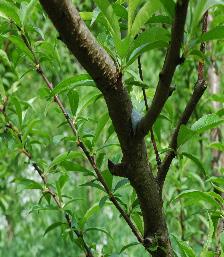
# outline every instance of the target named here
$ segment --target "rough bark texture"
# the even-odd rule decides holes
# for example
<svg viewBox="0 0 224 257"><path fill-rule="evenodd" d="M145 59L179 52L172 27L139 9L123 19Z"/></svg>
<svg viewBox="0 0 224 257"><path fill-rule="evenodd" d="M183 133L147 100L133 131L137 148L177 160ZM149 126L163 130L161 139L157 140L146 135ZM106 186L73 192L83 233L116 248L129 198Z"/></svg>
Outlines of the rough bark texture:
<svg viewBox="0 0 224 257"><path fill-rule="evenodd" d="M59 33L61 38L84 68L85 68L95 81L99 89L103 94L107 105L110 117L112 121L120 143L123 155L123 160L122 165L116 166L109 161L109 167L114 175L119 175L119 170L122 166L126 169L125 172L121 172L120 175L128 177L138 196L143 216L144 224L144 245L146 248L154 243L158 243L158 247L156 251L151 253L153 257L159 257L172 256L172 251L169 240L167 229L163 212L163 205L159 186L150 169L144 137L158 116L170 92L170 85L176 67L180 62L180 49L183 37L184 27L188 4L188 0L182 1L177 1L175 19L172 31L171 43L167 53L164 65L154 99L153 103L146 116L142 121L139 127L139 131L138 135L132 125L132 103L127 91L123 86L120 72L111 58L99 44L81 19L77 10L72 4L70 0L40 0L40 2L49 16Z"/></svg>

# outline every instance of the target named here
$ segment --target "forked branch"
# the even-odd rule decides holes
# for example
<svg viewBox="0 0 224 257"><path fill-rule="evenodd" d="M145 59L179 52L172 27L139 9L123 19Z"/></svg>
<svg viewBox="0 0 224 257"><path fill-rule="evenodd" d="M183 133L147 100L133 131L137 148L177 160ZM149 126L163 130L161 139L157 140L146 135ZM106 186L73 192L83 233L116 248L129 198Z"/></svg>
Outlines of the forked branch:
<svg viewBox="0 0 224 257"><path fill-rule="evenodd" d="M198 79L197 81L192 95L186 106L186 107L179 120L170 142L169 148L173 149L171 150L173 151L169 151L164 160L162 163L160 171L159 171L157 179L161 189L162 189L165 179L173 159L175 158L178 145L177 144L177 140L181 125L187 124L192 114L195 110L196 106L203 94L206 88L206 82L204 78L204 63L201 61L199 61L198 68ZM203 16L202 23L202 33L205 33L207 31L208 19L208 12L207 10ZM200 51L205 54L205 46L206 48L205 42L202 42L200 46Z"/></svg>
<svg viewBox="0 0 224 257"><path fill-rule="evenodd" d="M158 117L165 103L168 98L170 91L170 87L172 80L173 76L177 66L182 63L183 60L180 56L180 50L183 39L185 22L186 18L189 0L181 1L183 0L178 0L176 4L175 16L171 36L171 40L170 45L168 49L162 70L159 76L159 80L154 97L146 115L143 117L138 126L137 132L139 136L144 137L151 129L154 123Z"/></svg>

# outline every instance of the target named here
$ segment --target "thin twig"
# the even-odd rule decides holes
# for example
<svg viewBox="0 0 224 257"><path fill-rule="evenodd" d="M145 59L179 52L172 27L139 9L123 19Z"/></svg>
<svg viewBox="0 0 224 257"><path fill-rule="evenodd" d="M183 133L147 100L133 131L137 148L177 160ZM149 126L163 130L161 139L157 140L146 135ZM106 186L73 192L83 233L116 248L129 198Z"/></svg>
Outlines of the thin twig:
<svg viewBox="0 0 224 257"><path fill-rule="evenodd" d="M93 169L94 169L96 175L100 183L101 183L109 197L110 201L112 202L126 222L131 229L133 233L136 237L138 241L142 244L144 243L144 240L141 234L128 215L123 209L118 202L114 195L109 188L106 182L96 164L96 162L94 156L90 154L89 150L87 148L78 135L77 131L76 126L70 117L65 108L62 102L59 97L60 96L55 95L54 100L57 104L61 110L75 137L77 137L77 145L81 148ZM44 81L47 87L51 90L54 88L53 84L49 81L44 72L32 48L32 47L26 37L22 32L20 28L20 30L21 36L24 42L32 54L34 58L34 61L36 70L40 75Z"/></svg>
<svg viewBox="0 0 224 257"><path fill-rule="evenodd" d="M45 187L44 193L49 193L52 197L58 208L64 211L64 215L67 222L68 226L76 235L81 241L83 246L85 250L86 257L94 257L92 253L90 248L85 241L82 233L78 230L72 226L71 218L69 214L65 211L63 209L63 205L55 191L51 188L49 187L46 176L45 176L44 172L37 163L33 161L32 156L32 154L27 150L25 145L21 151L29 160L35 170L38 174L42 180ZM4 111L1 111L6 119L7 123L6 127L11 130L21 143L23 143L22 140L22 136L18 128L13 125L9 120L6 113L6 106L7 102L5 102L4 107Z"/></svg>
<svg viewBox="0 0 224 257"><path fill-rule="evenodd" d="M156 157L157 167L158 171L160 169L161 161L158 150L154 135L153 128L150 128L150 131L151 141L153 145L154 152ZM143 83L144 80L142 68L141 61L141 56L139 56L138 59L138 67L140 79L141 79ZM143 95L144 99L145 107L146 111L148 111L148 105L146 93L145 88L142 88Z"/></svg>
<svg viewBox="0 0 224 257"><path fill-rule="evenodd" d="M204 78L204 63L200 62L199 61L198 74L198 79L197 81L192 95L186 106L184 111L181 116L176 127L171 139L171 142L169 146L169 147L173 150L168 152L163 161L161 167L161 169L157 177L158 182L162 192L162 189L164 182L172 161L176 156L176 151L178 146L177 144L177 140L181 125L186 125L189 120L196 107L197 104L205 91L207 87L207 84ZM206 12L203 17L202 32L204 34L207 30L207 24L208 12ZM205 51L205 44L203 41L200 47L201 51Z"/></svg>
<svg viewBox="0 0 224 257"><path fill-rule="evenodd" d="M159 80L154 97L153 96L152 102L145 116L141 120L138 125L137 129L137 133L140 137L144 137L152 127L162 110L167 100L170 93L170 87L172 80L174 74L177 66L183 62L183 58L180 57L180 51L183 39L184 33L184 28L186 19L189 0L181 1L183 0L178 0L176 3L176 7L174 20L172 28L171 35L170 45L167 50L166 56L162 70L159 76Z"/></svg>

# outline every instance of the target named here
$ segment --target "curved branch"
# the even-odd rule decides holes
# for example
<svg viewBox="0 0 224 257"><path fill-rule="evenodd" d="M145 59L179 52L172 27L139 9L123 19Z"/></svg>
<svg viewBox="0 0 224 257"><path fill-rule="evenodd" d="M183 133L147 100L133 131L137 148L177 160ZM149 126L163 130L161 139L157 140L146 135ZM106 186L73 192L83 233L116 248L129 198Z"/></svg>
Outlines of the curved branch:
<svg viewBox="0 0 224 257"><path fill-rule="evenodd" d="M106 87L111 86L117 87L119 78L119 73L112 59L106 52L102 47L100 47L96 40L83 21L80 16L79 13L70 0L40 0L40 2L44 8L60 35L61 40L65 43L80 63L97 83L97 85L101 90Z"/></svg>
<svg viewBox="0 0 224 257"><path fill-rule="evenodd" d="M194 91L189 101L186 106L185 110L180 118L176 128L171 139L171 142L169 146L172 150L173 151L168 152L160 168L157 179L160 186L161 189L162 187L165 179L170 166L172 161L175 157L176 156L177 144L177 139L181 125L187 124L190 118L196 107L196 106L204 92L206 88L206 82L203 80L198 80L195 87Z"/></svg>
<svg viewBox="0 0 224 257"><path fill-rule="evenodd" d="M159 76L159 80L153 100L151 105L148 111L144 117L143 117L138 126L137 132L139 136L144 137L149 132L160 113L165 103L169 96L172 79L177 66L183 62L182 58L180 58L180 50L183 38L184 33L184 29L186 18L189 0L184 1L180 0L177 1L174 21L172 29L170 45L168 49L163 67L161 72Z"/></svg>
<svg viewBox="0 0 224 257"><path fill-rule="evenodd" d="M193 112L195 111L197 103L198 103L206 88L206 82L204 78L204 63L200 61L199 60L198 69L198 78L192 95L189 101L186 106L186 107L180 118L175 130L171 139L171 142L169 146L172 150L166 155L159 172L157 178L161 191L167 174L170 166L172 162L176 155L177 145L177 140L179 132L181 125L187 124ZM202 34L206 32L207 31L208 23L208 12L207 10L203 16L202 23ZM206 46L205 42L202 42L200 46L200 51L205 54L205 50Z"/></svg>

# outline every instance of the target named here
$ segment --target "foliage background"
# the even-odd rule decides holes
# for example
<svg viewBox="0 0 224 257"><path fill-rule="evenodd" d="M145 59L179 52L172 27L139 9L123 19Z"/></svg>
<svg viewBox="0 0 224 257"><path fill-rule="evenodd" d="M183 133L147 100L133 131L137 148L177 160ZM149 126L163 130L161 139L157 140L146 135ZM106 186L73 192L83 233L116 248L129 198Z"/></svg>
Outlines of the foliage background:
<svg viewBox="0 0 224 257"><path fill-rule="evenodd" d="M55 103L49 97L49 93L40 77L35 70L27 54L10 40L11 36L19 34L13 23L1 16L0 21L0 36L1 54L0 73L1 101L4 102L4 94L9 98L6 111L8 118L23 134L27 134L25 141L28 148L32 153L33 159L46 171L49 183L61 195L65 202L72 201L66 206L71 212L77 225L90 208L93 212L85 223L84 228L100 228L104 231L95 230L86 232L85 236L88 242L99 256L145 256L144 250L140 245L130 247L120 253L123 247L136 242L134 237L117 212L107 199L102 189L97 187L97 182L84 184L93 180L91 168L74 143L71 133ZM219 244L215 233L211 232L216 226L217 217L222 215L223 200L217 208L213 201L217 201L217 195L212 194L215 186L219 193L223 191L223 162L215 171L212 165L212 150L217 149L223 151L224 145L222 140L215 145L211 141L211 129L220 124L223 118L223 75L219 72L221 89L218 95L212 94L210 89L212 85L208 84L208 89L198 106L194 116L191 120L189 127L202 116L218 112L217 116L213 116L209 126L196 136L191 136L185 144L178 149L178 156L174 162L167 178L164 196L164 206L172 242L176 250L177 256L191 256L184 253L180 242L188 241L198 257L208 239L210 250L215 251ZM0 256L13 256L84 256L79 247L69 240L68 231L61 225L43 236L48 226L56 222L63 221L63 214L44 198L41 190L34 189L21 177L42 183L29 162L22 154L18 141L6 127L6 119L0 113ZM122 158L117 139L107 113L106 104L95 87L79 85L65 90L60 94L70 115L74 115L75 109L71 110L68 95L72 95L76 100L77 110L75 117L80 135L90 150L96 155L98 164L108 182L115 191L120 201L129 212L138 227L142 232L142 222L139 208L135 201L136 196L126 179L112 178L107 169L107 159L117 162ZM199 43L193 40L200 38L200 23L195 24L195 32L191 35L192 23L201 17L195 17L197 8L204 1L191 1L186 29L184 45L186 61L178 68L173 81L176 89L166 105L154 127L156 139L161 156L163 157L172 131L191 93L197 78L197 63L203 58L207 69L215 62L218 71L223 70L223 33L214 35L205 56L198 54ZM67 78L85 72L68 51L44 13L38 1L27 16L24 28L48 78L55 85ZM142 65L149 103L152 98L163 62L165 49L161 48L145 52L142 56ZM98 20L91 26L91 30L103 45L115 52L112 38L104 25ZM97 12L96 5L93 1L87 0L81 1L74 1L89 26L93 15ZM219 1L206 1L214 3L209 12L213 18L209 25L210 30L224 25L223 13L224 9L222 5L214 5ZM131 86L129 88L135 107L140 113L144 113L144 104L141 87ZM145 25L146 30L158 32L158 27L162 38L170 36L171 25L150 22ZM9 0L11 4L22 16L29 1L17 1ZM128 71L139 73L136 60L124 73L124 80L133 78ZM150 161L155 171L156 162L149 136L147 142ZM120 20L125 28L126 16L125 11L126 1L117 1L117 5L121 4L124 15ZM221 176L218 184L210 181L217 173ZM219 110L213 110L212 101L220 102ZM198 190L198 194L181 194L187 190ZM224 237L221 233L221 248L224 252ZM0 1L0 11L4 3ZM163 15L169 18L164 10Z"/></svg>

